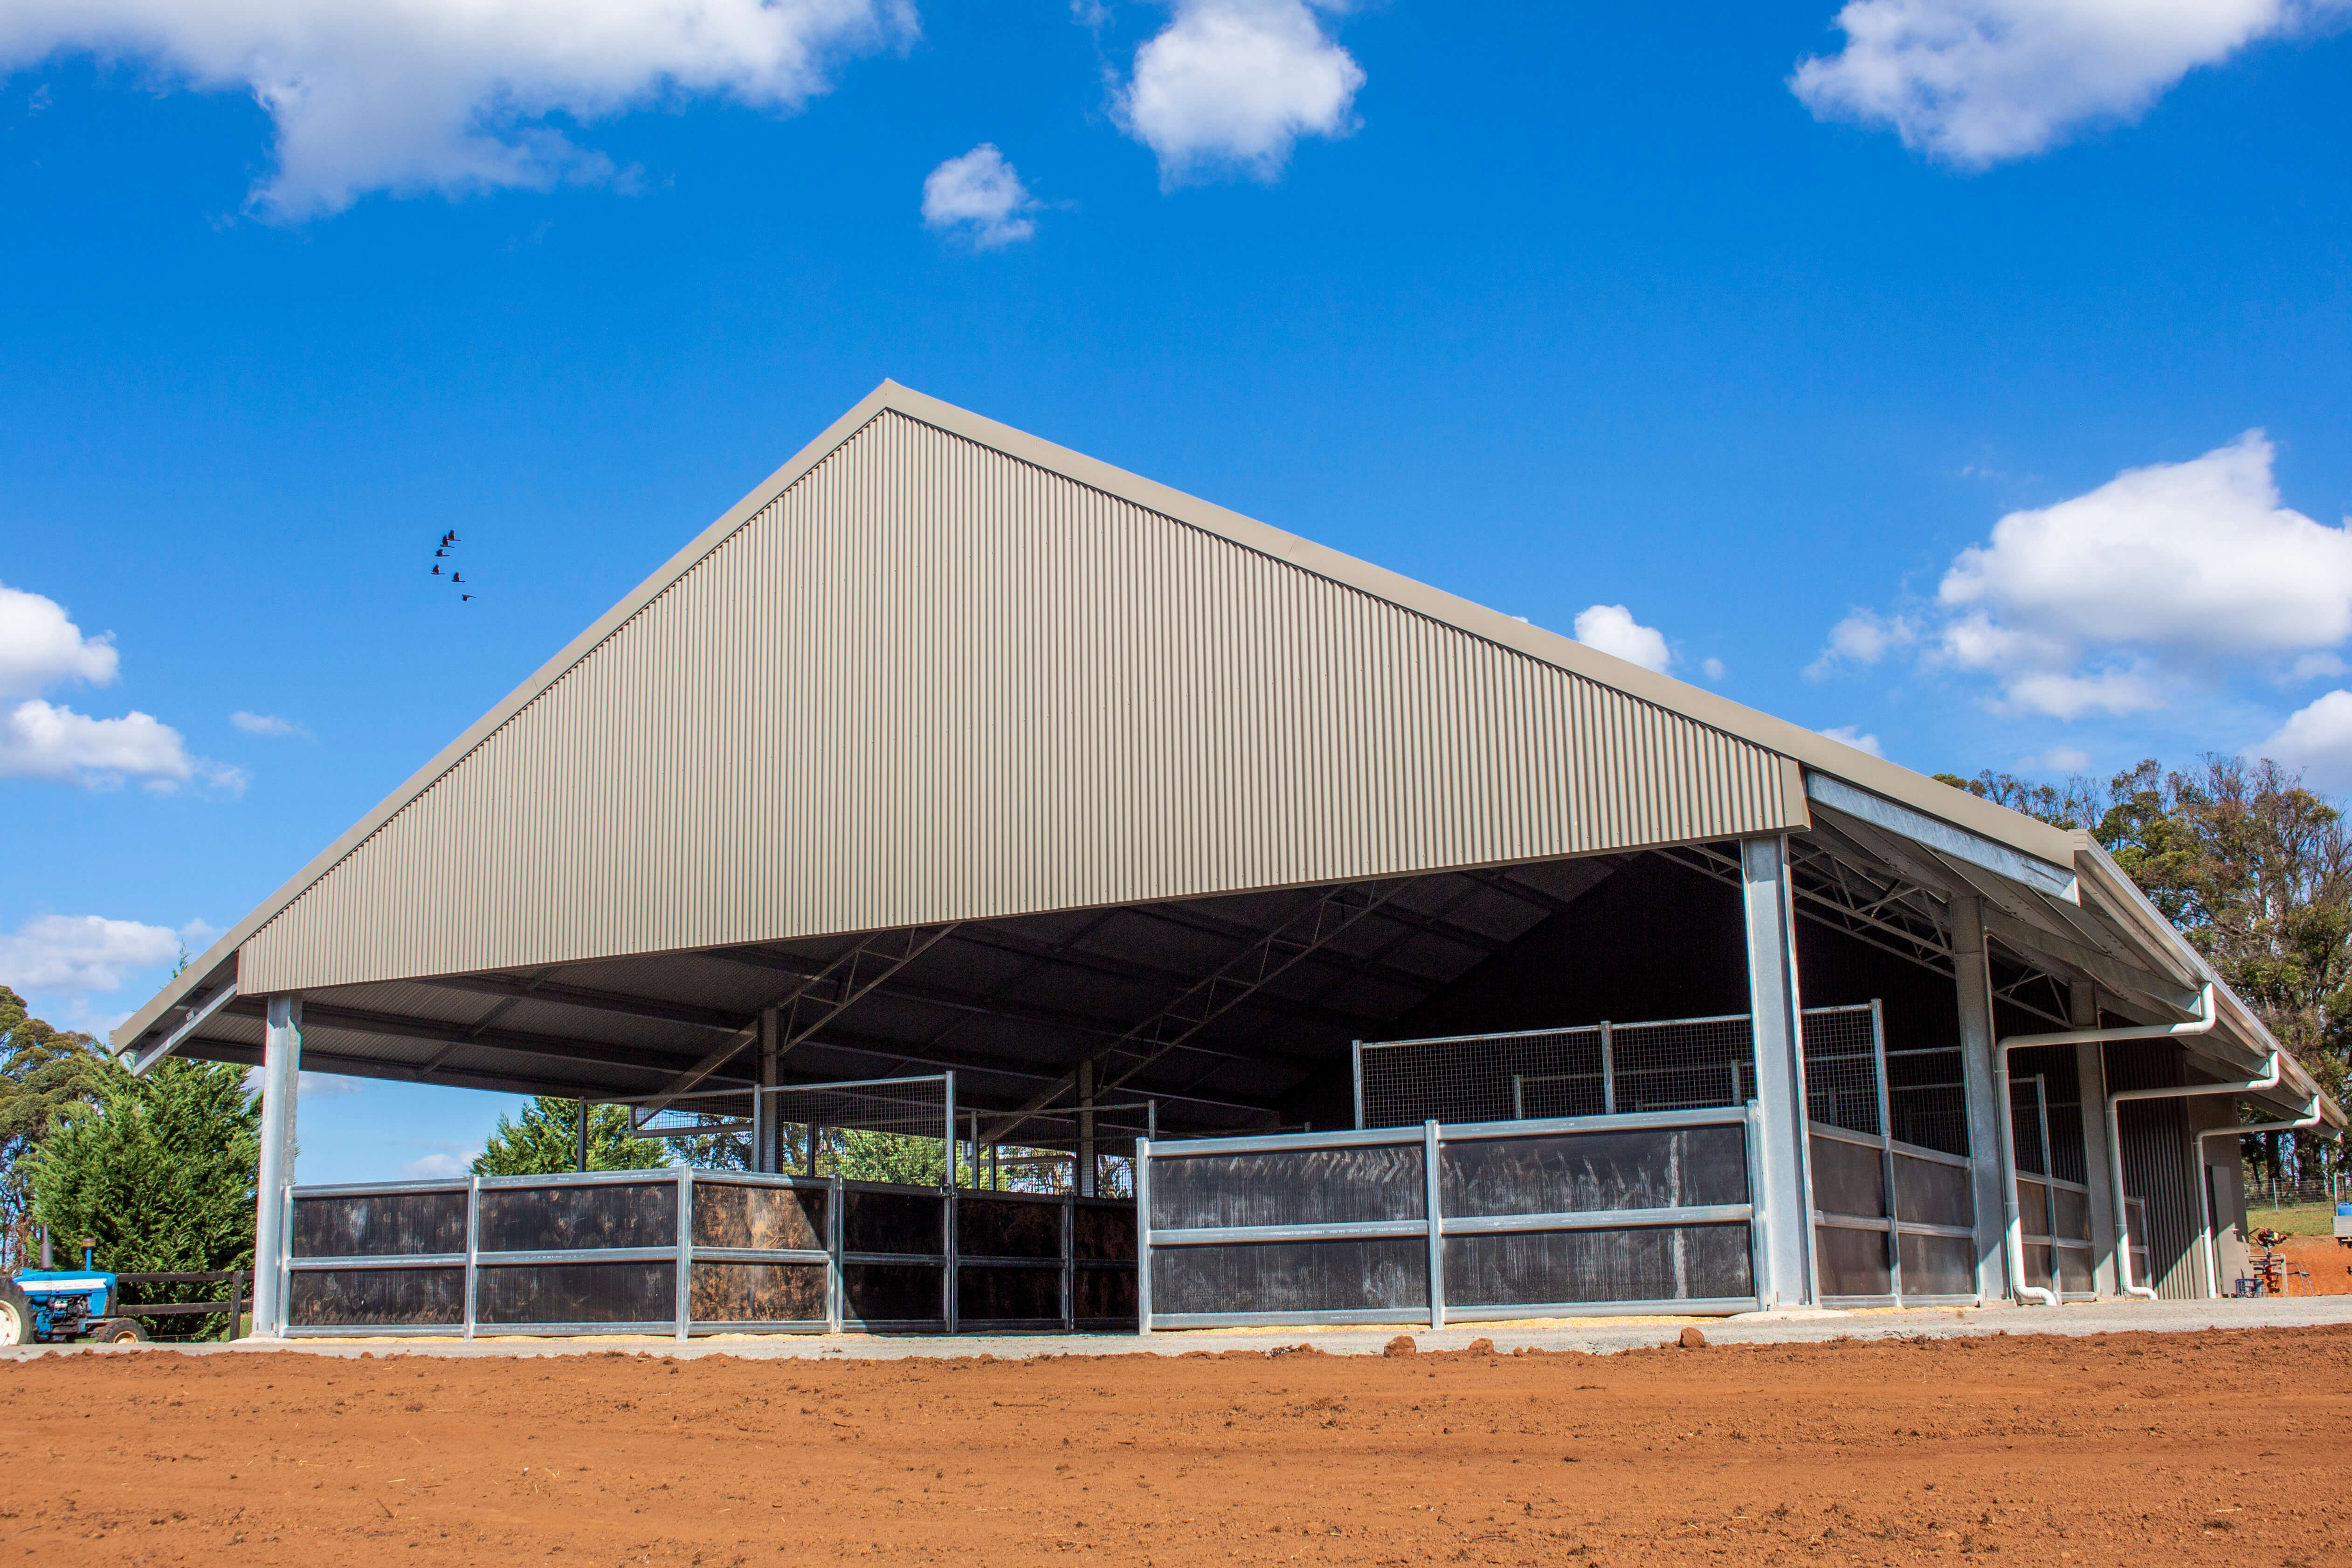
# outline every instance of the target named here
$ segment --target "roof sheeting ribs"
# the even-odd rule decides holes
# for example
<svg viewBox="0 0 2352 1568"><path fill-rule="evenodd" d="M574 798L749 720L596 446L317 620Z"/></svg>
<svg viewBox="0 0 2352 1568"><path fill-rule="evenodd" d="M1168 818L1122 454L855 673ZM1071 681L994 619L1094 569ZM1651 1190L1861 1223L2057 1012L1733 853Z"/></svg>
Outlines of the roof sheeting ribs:
<svg viewBox="0 0 2352 1568"><path fill-rule="evenodd" d="M1807 820L1797 773L1776 752L1365 592L887 408L733 529L291 900L244 945L239 988L248 994L1365 878L1780 831Z"/></svg>

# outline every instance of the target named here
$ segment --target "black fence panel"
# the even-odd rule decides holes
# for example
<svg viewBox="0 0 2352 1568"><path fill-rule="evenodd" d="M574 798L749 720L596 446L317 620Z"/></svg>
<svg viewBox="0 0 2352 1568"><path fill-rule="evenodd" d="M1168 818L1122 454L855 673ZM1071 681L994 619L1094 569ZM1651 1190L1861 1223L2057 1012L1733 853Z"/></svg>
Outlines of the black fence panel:
<svg viewBox="0 0 2352 1568"><path fill-rule="evenodd" d="M1063 1248L1063 1205L1058 1199L1045 1200L961 1194L957 1200L957 1250L961 1257L1060 1259ZM1060 1310L1057 1303L1052 1315L1058 1317Z"/></svg>
<svg viewBox="0 0 2352 1568"><path fill-rule="evenodd" d="M827 1247L826 1207L830 1194L822 1188L797 1188L734 1183L697 1174L691 1195L691 1236L695 1247L765 1250L823 1250Z"/></svg>
<svg viewBox="0 0 2352 1568"><path fill-rule="evenodd" d="M482 1325L642 1323L675 1321L677 1265L671 1260L524 1265L482 1265L478 1268L476 1321Z"/></svg>
<svg viewBox="0 0 2352 1568"><path fill-rule="evenodd" d="M860 1263L847 1263L841 1269L845 1318L867 1321L944 1321L943 1266Z"/></svg>
<svg viewBox="0 0 2352 1568"><path fill-rule="evenodd" d="M824 1323L827 1319L827 1266L823 1263L763 1263L696 1261L688 1279L691 1318L698 1323ZM696 1198L698 1203L702 1188L698 1182Z"/></svg>
<svg viewBox="0 0 2352 1568"><path fill-rule="evenodd" d="M1060 1322L1063 1315L1063 1273L1059 1267L1013 1268L964 1265L959 1268L957 1286L959 1317L964 1327L990 1321Z"/></svg>
<svg viewBox="0 0 2352 1568"><path fill-rule="evenodd" d="M842 1242L844 1252L938 1257L946 1251L944 1197L936 1193L915 1190L887 1191L851 1188L845 1190Z"/></svg>
<svg viewBox="0 0 2352 1568"><path fill-rule="evenodd" d="M1888 1212L1885 1206L1885 1156L1881 1149L1816 1134L1809 1138L1815 1208L1827 1213L1883 1219ZM1839 1290L1830 1292L1840 1295L1863 1293Z"/></svg>
<svg viewBox="0 0 2352 1568"><path fill-rule="evenodd" d="M1131 1204L1094 1204L1081 1201L1074 1209L1073 1254L1080 1261L1135 1261L1137 1255L1136 1211Z"/></svg>
<svg viewBox="0 0 2352 1568"><path fill-rule="evenodd" d="M291 1275L288 1311L292 1322L306 1326L459 1326L465 1316L465 1268L457 1266L352 1269L299 1270Z"/></svg>
<svg viewBox="0 0 2352 1568"><path fill-rule="evenodd" d="M1316 1313L1427 1307L1426 1242L1417 1237L1251 1243L1154 1248L1151 1286L1154 1314L1223 1313L1240 1310L1269 1313Z"/></svg>
<svg viewBox="0 0 2352 1568"><path fill-rule="evenodd" d="M1821 1272L1820 1293L1829 1297L1883 1297L1893 1292L1886 1232L1823 1225L1816 1229L1816 1251Z"/></svg>
<svg viewBox="0 0 2352 1568"><path fill-rule="evenodd" d="M677 1238L677 1194L672 1181L483 1187L478 1194L478 1248L484 1252L636 1248L675 1246Z"/></svg>
<svg viewBox="0 0 2352 1568"><path fill-rule="evenodd" d="M1170 1149L1170 1158L1155 1158L1150 1176L1151 1227L1155 1230L1244 1226L1346 1224L1423 1218L1426 1208L1421 1144L1414 1142L1177 1156L1181 1146Z"/></svg>
<svg viewBox="0 0 2352 1568"><path fill-rule="evenodd" d="M1748 1227L1744 1224L1513 1233L1449 1237L1444 1240L1444 1285L1448 1306L1475 1307L1736 1299L1754 1295Z"/></svg>
<svg viewBox="0 0 2352 1568"><path fill-rule="evenodd" d="M463 1188L444 1192L406 1192L296 1197L289 1239L290 1255L299 1258L384 1257L459 1254L467 1251L467 1191Z"/></svg>
<svg viewBox="0 0 2352 1568"><path fill-rule="evenodd" d="M1735 1124L1473 1140L1443 1143L1439 1163L1442 1212L1448 1216L1587 1212L1748 1203L1746 1149L1742 1129Z"/></svg>
<svg viewBox="0 0 2352 1568"><path fill-rule="evenodd" d="M1139 1310L1138 1274L1133 1268L1079 1268L1073 1273L1073 1316L1079 1324L1135 1324Z"/></svg>

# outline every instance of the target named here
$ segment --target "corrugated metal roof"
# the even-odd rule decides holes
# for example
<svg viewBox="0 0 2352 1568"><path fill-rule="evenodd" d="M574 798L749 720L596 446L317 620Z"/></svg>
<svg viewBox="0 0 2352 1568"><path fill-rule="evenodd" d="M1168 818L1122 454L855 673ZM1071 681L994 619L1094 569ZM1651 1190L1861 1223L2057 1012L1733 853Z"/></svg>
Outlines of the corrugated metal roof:
<svg viewBox="0 0 2352 1568"><path fill-rule="evenodd" d="M1278 887L1777 831L1805 820L1781 757L1692 719L893 410L884 410L710 550L292 899L243 945L240 989L257 994Z"/></svg>

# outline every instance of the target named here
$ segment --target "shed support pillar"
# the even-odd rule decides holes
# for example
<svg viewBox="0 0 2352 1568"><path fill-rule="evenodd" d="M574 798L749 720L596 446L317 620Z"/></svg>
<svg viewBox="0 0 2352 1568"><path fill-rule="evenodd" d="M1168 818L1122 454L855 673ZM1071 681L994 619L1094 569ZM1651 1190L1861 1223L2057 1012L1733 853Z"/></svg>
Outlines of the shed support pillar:
<svg viewBox="0 0 2352 1568"><path fill-rule="evenodd" d="M2002 1192L2000 1107L2002 1100L1993 1077L1995 1037L1989 960L1979 897L1956 895L1949 903L1956 974L1958 1020L1973 1180L1974 1222L1979 1297L1986 1301L2009 1300L2004 1236L2008 1195Z"/></svg>
<svg viewBox="0 0 2352 1568"><path fill-rule="evenodd" d="M1793 936L1794 925L1786 839L1778 837L1743 840L1740 847L1741 882L1762 1158L1757 1163L1765 1190L1754 1195L1765 1209L1766 1242L1761 1253L1762 1275L1756 1282L1760 1305L1767 1310L1814 1305L1816 1299L1812 1263L1812 1210L1801 1042L1801 1004Z"/></svg>
<svg viewBox="0 0 2352 1568"><path fill-rule="evenodd" d="M1087 1197L1096 1196L1097 1181L1095 1132L1096 1065L1090 1058L1079 1063L1076 1071L1076 1087L1078 1104L1075 1186L1077 1196Z"/></svg>
<svg viewBox="0 0 2352 1568"><path fill-rule="evenodd" d="M782 1131L776 1118L775 1096L756 1092L753 1097L753 1170L772 1174L783 1171ZM772 1005L761 1009L759 1018L757 1085L760 1089L773 1089L780 1078L779 1008Z"/></svg>
<svg viewBox="0 0 2352 1568"><path fill-rule="evenodd" d="M576 1128L575 1171L585 1173L589 1167L589 1156L591 1106L588 1099L583 1096L578 1100Z"/></svg>
<svg viewBox="0 0 2352 1568"><path fill-rule="evenodd" d="M271 996L267 1002L262 1082L262 1121L258 1166L253 1317L256 1336L279 1336L286 1324L287 1192L294 1175L300 1043L301 1001L298 996Z"/></svg>
<svg viewBox="0 0 2352 1568"><path fill-rule="evenodd" d="M2090 1215L2094 1289L2102 1300L2118 1295L2115 1258L2114 1198L2105 1114L2106 1091L2103 1045L2086 1041L2075 1047L2083 1145ZM2075 1029L2098 1027L2095 988L2087 982L2074 982L2069 988L2069 1022Z"/></svg>

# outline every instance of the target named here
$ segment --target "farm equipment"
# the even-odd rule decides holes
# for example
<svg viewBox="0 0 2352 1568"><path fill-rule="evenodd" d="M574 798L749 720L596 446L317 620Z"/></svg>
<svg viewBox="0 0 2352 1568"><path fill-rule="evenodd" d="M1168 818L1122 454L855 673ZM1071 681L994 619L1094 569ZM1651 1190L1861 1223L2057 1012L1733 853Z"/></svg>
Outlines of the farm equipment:
<svg viewBox="0 0 2352 1568"><path fill-rule="evenodd" d="M0 1345L67 1342L80 1340L118 1342L147 1340L146 1331L131 1318L107 1315L120 1302L117 1276L94 1268L94 1241L84 1240L83 1268L80 1271L26 1270L12 1280L0 1279Z"/></svg>

